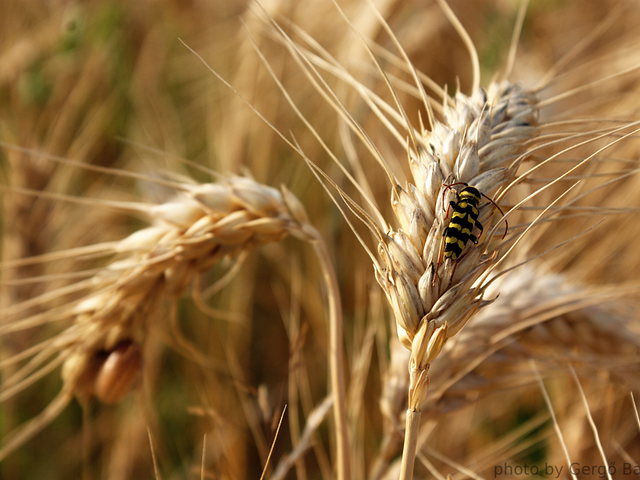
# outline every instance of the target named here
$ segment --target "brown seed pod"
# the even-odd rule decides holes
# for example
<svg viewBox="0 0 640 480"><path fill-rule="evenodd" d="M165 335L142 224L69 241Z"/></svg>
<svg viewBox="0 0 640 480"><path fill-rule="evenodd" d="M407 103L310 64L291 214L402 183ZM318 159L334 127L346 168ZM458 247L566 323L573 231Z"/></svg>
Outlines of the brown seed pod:
<svg viewBox="0 0 640 480"><path fill-rule="evenodd" d="M97 398L104 403L111 404L116 403L120 400L135 387L140 377L142 366L142 352L140 346L131 340L123 340L116 345L111 351L109 351L96 376L94 386L94 393Z"/></svg>

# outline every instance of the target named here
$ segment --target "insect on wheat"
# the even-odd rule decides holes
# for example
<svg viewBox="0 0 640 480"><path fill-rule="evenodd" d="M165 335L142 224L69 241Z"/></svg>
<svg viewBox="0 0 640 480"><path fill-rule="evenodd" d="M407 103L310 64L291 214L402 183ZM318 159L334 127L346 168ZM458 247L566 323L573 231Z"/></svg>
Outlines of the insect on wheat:
<svg viewBox="0 0 640 480"><path fill-rule="evenodd" d="M457 195L457 200L450 200L449 206L453 212L449 223L443 234L445 238L444 259L457 260L462 254L469 240L471 240L474 244L478 244L479 239L483 232L483 226L478 219L481 197L487 198L500 212L504 217L504 213L496 203L476 188L463 182L445 185L444 197L445 192L457 185L463 185L464 187ZM505 231L502 238L505 237L508 231L508 224L505 219ZM480 232L477 237L473 232L475 228Z"/></svg>

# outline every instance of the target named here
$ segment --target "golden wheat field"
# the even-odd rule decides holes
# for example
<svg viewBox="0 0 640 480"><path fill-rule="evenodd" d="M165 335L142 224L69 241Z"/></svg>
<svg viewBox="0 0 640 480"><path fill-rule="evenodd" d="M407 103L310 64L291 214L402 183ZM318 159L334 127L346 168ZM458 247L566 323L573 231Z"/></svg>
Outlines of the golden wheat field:
<svg viewBox="0 0 640 480"><path fill-rule="evenodd" d="M0 191L2 199L0 285L0 479L255 479L352 480L572 478L583 479L640 478L640 34L640 4L630 0L313 0L70 1L0 0Z"/></svg>

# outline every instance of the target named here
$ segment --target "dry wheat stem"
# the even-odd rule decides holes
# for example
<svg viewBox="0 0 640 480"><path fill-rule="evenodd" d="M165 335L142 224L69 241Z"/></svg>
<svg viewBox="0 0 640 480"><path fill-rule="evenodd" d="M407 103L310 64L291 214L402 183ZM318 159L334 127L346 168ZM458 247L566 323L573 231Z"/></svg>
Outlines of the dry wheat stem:
<svg viewBox="0 0 640 480"><path fill-rule="evenodd" d="M294 449L289 454L282 457L273 472L270 478L277 480L284 479L289 472L311 446L313 439L313 435L324 420L334 401L332 397L327 397L316 407L311 411L307 418L304 430Z"/></svg>
<svg viewBox="0 0 640 480"><path fill-rule="evenodd" d="M336 424L336 444L337 479L350 479L349 451L350 447L346 407L346 391L344 373L343 327L341 304L338 283L330 256L318 233L314 231L313 238L313 244L323 269L323 275L328 289L329 317L335 321L330 321L330 327L329 358L331 389L335 397L334 402L334 417Z"/></svg>
<svg viewBox="0 0 640 480"><path fill-rule="evenodd" d="M555 432L559 439L567 465L571 465L572 461L568 450L567 445L558 422L549 394L544 384L543 380L535 363L532 359L530 362L531 368L540 387L540 391L542 392L545 402L552 418ZM573 480L578 480L574 471L570 470Z"/></svg>
<svg viewBox="0 0 640 480"><path fill-rule="evenodd" d="M263 480L269 469L269 463L271 459L276 442L283 422L287 407L286 404L282 410L275 433L274 432L274 437L269 450L260 478L260 480Z"/></svg>
<svg viewBox="0 0 640 480"><path fill-rule="evenodd" d="M574 368L570 365L571 374L580 394L580 397L582 401L587 419L593 433L594 439L602 461L602 465L610 465L609 461L607 460L605 452L601 442L600 436L598 432L598 429L593 418L589 404L581 383ZM607 479L612 480L611 473L608 468L606 471Z"/></svg>

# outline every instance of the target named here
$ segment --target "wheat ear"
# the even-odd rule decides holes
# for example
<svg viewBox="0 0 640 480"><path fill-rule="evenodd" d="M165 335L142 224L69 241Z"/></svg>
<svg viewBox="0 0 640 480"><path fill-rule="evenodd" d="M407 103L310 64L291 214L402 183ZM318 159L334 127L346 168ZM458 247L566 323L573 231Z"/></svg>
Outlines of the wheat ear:
<svg viewBox="0 0 640 480"><path fill-rule="evenodd" d="M119 206L151 216L152 224L111 245L117 258L79 287L85 289L84 298L68 300L69 288L64 288L9 307L5 313L24 317L7 327L11 330L26 328L43 321L43 313L31 314L29 309L35 304L44 306L53 301L57 306L46 311L47 317L70 321L71 325L39 351L32 352L33 357L3 384L2 398L10 398L46 373L45 363L53 356L52 367L62 364L63 390L52 406L13 434L0 450L0 459L33 435L49 421L75 396L84 402L93 396L106 403L116 402L132 388L142 368L144 344L149 328L156 328L165 301L177 298L198 276L226 257L233 257L261 245L280 240L290 234L312 243L319 257L327 287L332 345L341 337L342 324L339 292L328 253L318 232L311 226L299 201L286 189L277 190L245 177L231 177L222 182L205 184L182 183L175 187L181 192L167 202L157 205L129 203ZM341 350L333 348L330 363L335 396L344 395ZM337 419L338 430L343 432L346 424ZM343 400L333 402L344 406Z"/></svg>
<svg viewBox="0 0 640 480"><path fill-rule="evenodd" d="M383 289L394 313L399 339L410 351L410 377L403 466L401 478L411 478L420 416L420 407L426 395L429 367L447 340L458 333L475 312L488 303L483 297L487 275L499 258L499 254L513 238L501 239L502 233L497 231L496 207L489 203L486 208L481 208L478 218L487 231L477 248L469 248L458 260L443 259L443 235L448 222L446 204L443 199L448 198L446 184L463 182L473 186L486 195L494 195L505 188L516 176L516 170L523 158L524 142L534 135L537 116L534 95L514 84L491 84L486 93L479 89L471 98L460 93L445 108L445 121L437 123L420 137L418 150L410 152L409 158L413 179L404 186L396 186L393 193L392 205L400 227L387 233L387 240L379 246L380 260L375 266L376 278Z"/></svg>
<svg viewBox="0 0 640 480"><path fill-rule="evenodd" d="M283 193L244 177L233 177L224 183L194 185L184 184L182 193L166 203L150 207L150 213L156 224L138 231L121 241L114 249L124 256L100 272L92 279L93 293L75 306L74 312L78 343L69 345L70 352L63 369L64 382L78 396L93 394L105 402L117 401L120 396L118 389L110 389L108 380L101 383L101 375L112 353L118 351L118 345L123 345L127 351L144 341L145 332L153 318L159 315L164 299L178 296L189 286L197 275L206 271L225 257L232 257L263 244L280 240L292 232L304 236L302 225L293 215L284 199ZM96 352L106 352L107 360L96 365ZM302 211L300 205L296 202L293 206L299 215ZM288 200L292 202L293 196L287 193Z"/></svg>
<svg viewBox="0 0 640 480"><path fill-rule="evenodd" d="M637 368L637 359L640 343L629 327L625 311L631 311L631 305L625 305L623 297L630 292L624 288L577 288L561 275L536 273L528 266L506 278L500 285L501 298L480 313L452 344L447 346L433 368L435 378L428 401L422 408L435 413L459 408L491 392L535 382L535 377L526 373L527 360L535 359L543 373L571 363L580 370L605 372L634 386L633 370ZM531 285L531 278L536 278L535 284Z"/></svg>

